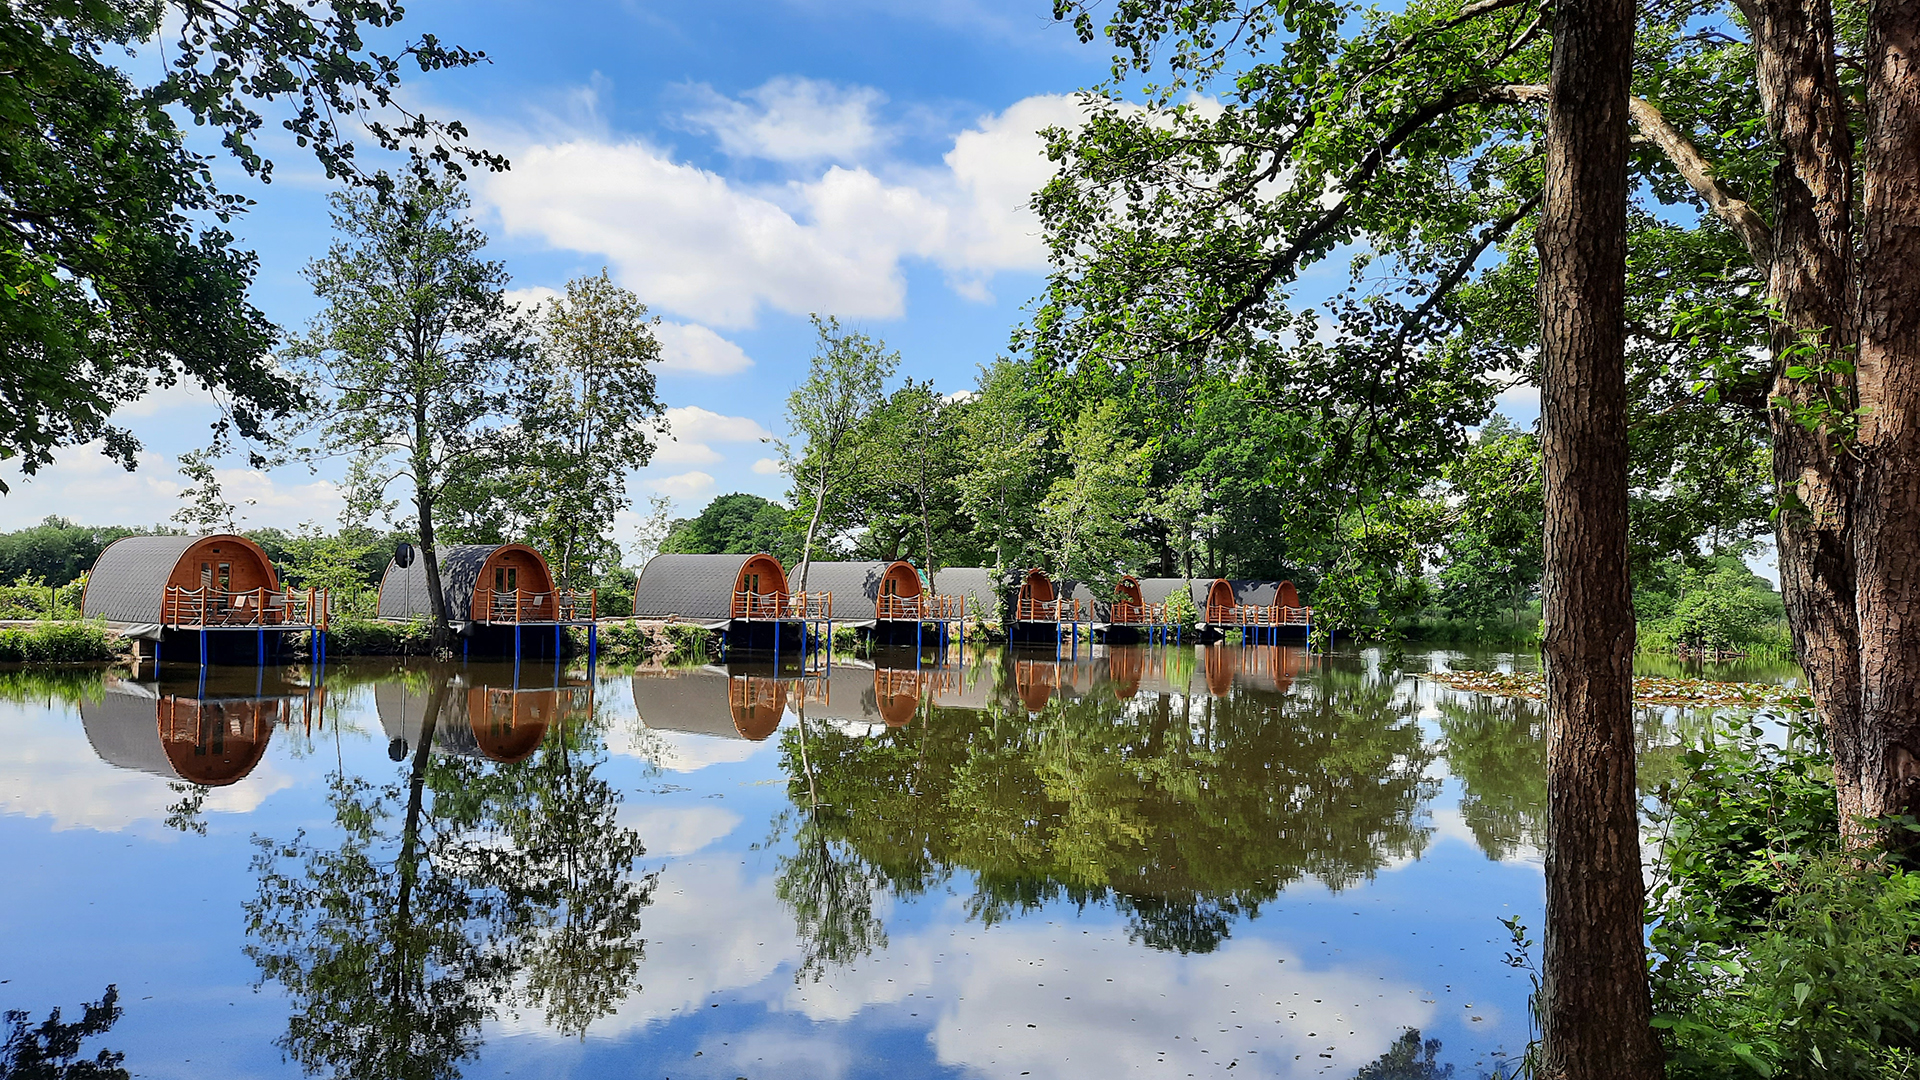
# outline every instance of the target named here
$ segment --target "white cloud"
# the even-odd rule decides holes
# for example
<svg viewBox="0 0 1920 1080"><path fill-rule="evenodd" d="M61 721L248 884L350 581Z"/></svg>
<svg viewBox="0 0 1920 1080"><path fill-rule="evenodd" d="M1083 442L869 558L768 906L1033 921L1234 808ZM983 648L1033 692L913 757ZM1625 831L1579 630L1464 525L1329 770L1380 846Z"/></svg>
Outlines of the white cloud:
<svg viewBox="0 0 1920 1080"><path fill-rule="evenodd" d="M680 857L696 853L730 834L741 822L741 816L732 812L715 806L641 809L624 804L618 815L619 825L633 830L640 836L649 856Z"/></svg>
<svg viewBox="0 0 1920 1080"><path fill-rule="evenodd" d="M996 272L1043 270L1046 252L1027 200L1051 173L1037 130L1078 122L1079 104L1063 95L1041 95L1023 100L959 133L939 167L829 165L815 177L772 187L752 187L672 158L668 151L637 138L616 139L591 131L511 149L515 169L486 178L480 192L496 206L507 233L607 258L623 282L651 305L720 327L750 326L763 306L796 315L828 310L850 319L898 317L905 311L905 260L925 258L945 270L951 287L963 295L982 300Z"/></svg>
<svg viewBox="0 0 1920 1080"><path fill-rule="evenodd" d="M875 109L886 100L883 93L871 87L843 86L817 80L782 75L744 94L742 100L729 99L703 84L690 88L695 104L684 117L693 130L710 132L729 156L785 162L856 161L881 147L887 139L876 120Z"/></svg>
<svg viewBox="0 0 1920 1080"><path fill-rule="evenodd" d="M723 461L724 457L707 444L669 438L661 442L656 448L650 464L693 465L715 464Z"/></svg>
<svg viewBox="0 0 1920 1080"><path fill-rule="evenodd" d="M775 476L784 474L785 469L781 462L775 459L763 457L755 461L752 466L752 471L760 475Z"/></svg>
<svg viewBox="0 0 1920 1080"><path fill-rule="evenodd" d="M653 481L652 486L661 493L685 498L696 497L712 489L714 485L714 477L698 470L661 478Z"/></svg>
<svg viewBox="0 0 1920 1080"><path fill-rule="evenodd" d="M505 290L504 297L508 302L519 306L524 314L531 316L549 301L563 297L560 291L550 287L537 285Z"/></svg>
<svg viewBox="0 0 1920 1080"><path fill-rule="evenodd" d="M60 449L53 463L28 479L10 465L0 471L13 490L0 499L0 528L19 528L56 514L87 524L166 524L181 506L179 495L187 485L173 460L149 451L137 455L138 470L129 472L100 453L101 443L96 442ZM272 527L291 529L307 521L331 521L341 509L341 495L335 483L294 471L297 481L247 468L215 468L226 499L235 505L236 522L243 528Z"/></svg>
<svg viewBox="0 0 1920 1080"><path fill-rule="evenodd" d="M665 415L671 434L678 439L702 442L755 442L771 438L771 432L756 421L747 417L728 416L695 406L667 408Z"/></svg>
<svg viewBox="0 0 1920 1080"><path fill-rule="evenodd" d="M663 322L653 327L654 335L661 345L661 370L706 375L727 375L743 371L753 366L753 362L739 346L704 326L669 322Z"/></svg>

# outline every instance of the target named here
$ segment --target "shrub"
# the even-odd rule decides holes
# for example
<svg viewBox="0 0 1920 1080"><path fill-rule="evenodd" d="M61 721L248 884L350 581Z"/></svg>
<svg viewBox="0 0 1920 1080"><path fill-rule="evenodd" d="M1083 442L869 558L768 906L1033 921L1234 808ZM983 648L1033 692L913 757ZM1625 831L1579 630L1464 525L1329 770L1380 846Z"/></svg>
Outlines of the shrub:
<svg viewBox="0 0 1920 1080"><path fill-rule="evenodd" d="M1757 723L1720 730L1679 756L1684 779L1662 791L1655 821L1664 829L1649 907L1656 1020L1668 1045L1670 1077L1886 1077L1911 1075L1920 1063L1920 958L1910 944L1920 940L1920 876L1852 858L1841 850L1830 762L1813 728L1794 722L1783 744L1768 743Z"/></svg>
<svg viewBox="0 0 1920 1080"><path fill-rule="evenodd" d="M43 624L29 629L0 629L0 662L67 663L84 663L112 660L117 652L115 643L109 639L103 626L95 623L60 622Z"/></svg>
<svg viewBox="0 0 1920 1080"><path fill-rule="evenodd" d="M598 659L611 663L658 664L671 665L705 662L714 653L713 632L691 624L632 621L600 623L598 627ZM577 655L584 656L587 649L587 634L583 628L569 628L569 641Z"/></svg>
<svg viewBox="0 0 1920 1080"><path fill-rule="evenodd" d="M372 619L356 614L337 614L332 617L327 634L328 655L428 655L431 651L431 630L427 619L417 619L401 622Z"/></svg>

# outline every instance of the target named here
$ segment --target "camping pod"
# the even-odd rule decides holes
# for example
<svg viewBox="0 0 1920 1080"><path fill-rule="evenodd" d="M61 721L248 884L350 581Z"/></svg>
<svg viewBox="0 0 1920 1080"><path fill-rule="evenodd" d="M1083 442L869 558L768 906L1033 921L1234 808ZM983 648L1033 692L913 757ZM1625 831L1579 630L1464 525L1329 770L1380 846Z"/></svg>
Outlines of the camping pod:
<svg viewBox="0 0 1920 1080"><path fill-rule="evenodd" d="M958 619L959 604L927 589L917 569L907 561L818 561L806 566L807 592L831 595L834 623L870 631L877 641L892 644L930 643L936 638L938 621ZM800 567L788 573L788 588L795 593L800 593Z"/></svg>
<svg viewBox="0 0 1920 1080"><path fill-rule="evenodd" d="M460 638L457 648L463 657L517 655L550 659L566 653L568 646L560 630L561 625L592 621L592 593L574 594L557 590L547 562L536 550L521 544L491 545L438 545L436 559L448 623ZM432 609L425 559L410 546L403 546L385 570L379 592L377 616L388 620L431 619Z"/></svg>
<svg viewBox="0 0 1920 1080"><path fill-rule="evenodd" d="M767 554L656 554L643 568L635 584L634 615L638 618L683 622L728 633L727 647L761 649L801 645L801 623L836 618L831 592L814 588L811 582L805 594L790 589L786 572L777 558Z"/></svg>
<svg viewBox="0 0 1920 1080"><path fill-rule="evenodd" d="M271 561L257 544L233 533L195 536L129 536L113 542L102 551L89 574L81 602L82 616L101 620L130 637L154 643L161 659L200 660L218 663L262 663L285 658L288 634L309 632L326 624L326 597L323 590L283 591Z"/></svg>

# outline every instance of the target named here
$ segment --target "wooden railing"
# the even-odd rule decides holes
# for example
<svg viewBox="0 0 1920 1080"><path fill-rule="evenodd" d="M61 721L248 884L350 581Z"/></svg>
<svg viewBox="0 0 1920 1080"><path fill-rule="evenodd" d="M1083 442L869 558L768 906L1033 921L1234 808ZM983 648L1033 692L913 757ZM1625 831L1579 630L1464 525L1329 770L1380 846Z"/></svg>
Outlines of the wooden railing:
<svg viewBox="0 0 1920 1080"><path fill-rule="evenodd" d="M520 590L495 590L482 588L476 590L475 608L481 612L479 621L489 623L530 623L585 622L594 620L597 604L597 590L544 592Z"/></svg>
<svg viewBox="0 0 1920 1080"><path fill-rule="evenodd" d="M1045 601L1023 598L1016 602L1016 622L1052 622L1085 621L1085 616L1081 603L1077 600L1055 600Z"/></svg>
<svg viewBox="0 0 1920 1080"><path fill-rule="evenodd" d="M876 603L876 619L892 621L952 621L962 618L964 611L964 602L962 598L947 595L923 594L915 596L881 596Z"/></svg>
<svg viewBox="0 0 1920 1080"><path fill-rule="evenodd" d="M164 590L160 619L161 625L173 627L275 627L302 628L328 625L329 593L324 589L274 591L263 588L246 591L217 590L210 586L194 589L168 585Z"/></svg>
<svg viewBox="0 0 1920 1080"><path fill-rule="evenodd" d="M1205 621L1214 626L1253 626L1262 627L1285 626L1306 626L1311 624L1312 609L1308 607L1292 607L1281 605L1231 605L1209 604Z"/></svg>
<svg viewBox="0 0 1920 1080"><path fill-rule="evenodd" d="M830 592L798 593L760 593L740 591L733 594L731 609L731 618L740 620L793 621L828 619L832 617L832 600Z"/></svg>

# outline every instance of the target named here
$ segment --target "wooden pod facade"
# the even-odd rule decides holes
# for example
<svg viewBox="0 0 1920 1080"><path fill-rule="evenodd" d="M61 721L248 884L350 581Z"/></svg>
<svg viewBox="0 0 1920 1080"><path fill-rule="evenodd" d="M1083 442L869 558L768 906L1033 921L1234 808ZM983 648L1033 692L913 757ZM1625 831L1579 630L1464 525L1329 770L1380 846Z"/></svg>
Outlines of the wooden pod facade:
<svg viewBox="0 0 1920 1080"><path fill-rule="evenodd" d="M148 627L157 629L294 630L325 626L325 593L308 590L284 592L269 556L253 541L231 533L195 536L128 536L104 548L89 574L81 602L82 616L120 627Z"/></svg>
<svg viewBox="0 0 1920 1080"><path fill-rule="evenodd" d="M779 560L768 553L707 555L664 554L653 557L643 568L635 584L634 615L638 618L683 621L718 630L738 621L794 621L832 616L828 592L811 589L804 595L793 590Z"/></svg>
<svg viewBox="0 0 1920 1080"><path fill-rule="evenodd" d="M308 719L307 689L280 686L281 694L256 692L253 674L242 679L216 678L208 684L184 680L141 683L109 680L102 695L81 700L82 730L96 754L109 765L206 787L221 787L239 782L259 766L276 727Z"/></svg>
<svg viewBox="0 0 1920 1080"><path fill-rule="evenodd" d="M457 626L480 625L550 624L592 620L592 595L558 592L547 561L535 550L523 544L501 545L450 545L436 548L436 559L449 622ZM432 612L424 558L416 551L407 567L391 560L381 582L377 612L382 619L431 618Z"/></svg>

